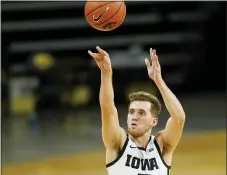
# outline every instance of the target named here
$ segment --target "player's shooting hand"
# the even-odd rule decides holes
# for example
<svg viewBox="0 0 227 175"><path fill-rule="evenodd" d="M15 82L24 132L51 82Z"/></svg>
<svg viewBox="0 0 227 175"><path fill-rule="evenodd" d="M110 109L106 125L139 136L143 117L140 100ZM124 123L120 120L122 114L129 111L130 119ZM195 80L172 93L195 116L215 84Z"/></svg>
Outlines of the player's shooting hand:
<svg viewBox="0 0 227 175"><path fill-rule="evenodd" d="M151 48L150 51L151 64L152 63L151 65L150 62L146 57L145 61L147 68L149 77L155 82L156 82L162 79L161 72L161 68L159 63L158 56L156 54L156 50Z"/></svg>
<svg viewBox="0 0 227 175"><path fill-rule="evenodd" d="M112 70L111 66L111 62L109 56L107 52L103 50L98 46L96 48L98 52L99 53L94 53L89 50L88 51L89 55L93 57L101 71L106 72L111 72Z"/></svg>

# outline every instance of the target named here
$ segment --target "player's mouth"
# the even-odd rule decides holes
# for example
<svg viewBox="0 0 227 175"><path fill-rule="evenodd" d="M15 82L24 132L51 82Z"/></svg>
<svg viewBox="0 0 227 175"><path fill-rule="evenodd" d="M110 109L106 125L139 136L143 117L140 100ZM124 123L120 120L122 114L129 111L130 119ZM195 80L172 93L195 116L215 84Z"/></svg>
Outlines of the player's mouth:
<svg viewBox="0 0 227 175"><path fill-rule="evenodd" d="M137 124L136 123L132 123L131 126L133 128L137 127Z"/></svg>

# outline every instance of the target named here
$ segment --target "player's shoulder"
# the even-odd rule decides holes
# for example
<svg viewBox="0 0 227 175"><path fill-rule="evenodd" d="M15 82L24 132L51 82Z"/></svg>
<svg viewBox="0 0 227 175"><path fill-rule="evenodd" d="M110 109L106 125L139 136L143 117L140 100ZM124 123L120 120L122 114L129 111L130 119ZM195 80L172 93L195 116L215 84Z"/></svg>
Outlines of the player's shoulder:
<svg viewBox="0 0 227 175"><path fill-rule="evenodd" d="M162 131L158 131L154 136L155 140L161 140L162 139L163 131L165 130L160 130Z"/></svg>
<svg viewBox="0 0 227 175"><path fill-rule="evenodd" d="M123 148L123 147L127 146L128 140L128 135L125 130L125 128L124 130L121 126L120 129L120 143L119 147L121 151Z"/></svg>
<svg viewBox="0 0 227 175"><path fill-rule="evenodd" d="M163 137L162 138L163 130L160 131L158 131L154 136L154 140L158 145L160 149L161 153L162 152L164 144Z"/></svg>

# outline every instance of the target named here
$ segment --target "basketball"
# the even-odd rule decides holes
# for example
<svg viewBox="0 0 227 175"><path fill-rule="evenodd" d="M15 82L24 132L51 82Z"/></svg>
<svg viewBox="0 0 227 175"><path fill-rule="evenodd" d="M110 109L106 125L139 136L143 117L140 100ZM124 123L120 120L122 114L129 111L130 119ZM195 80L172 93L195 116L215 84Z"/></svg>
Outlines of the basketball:
<svg viewBox="0 0 227 175"><path fill-rule="evenodd" d="M125 19L126 13L126 6L124 2L124 1L117 0L119 1L114 0L116 1L99 1L101 2L93 1L88 1L86 2L84 11L87 22L94 28L100 31L111 31L117 28L122 24Z"/></svg>

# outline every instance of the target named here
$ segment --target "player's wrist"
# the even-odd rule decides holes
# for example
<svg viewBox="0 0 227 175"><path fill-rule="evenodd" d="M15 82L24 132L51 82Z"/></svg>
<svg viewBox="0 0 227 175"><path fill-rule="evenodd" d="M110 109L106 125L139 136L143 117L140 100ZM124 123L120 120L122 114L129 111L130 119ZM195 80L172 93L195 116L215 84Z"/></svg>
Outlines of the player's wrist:
<svg viewBox="0 0 227 175"><path fill-rule="evenodd" d="M157 86L159 87L165 84L164 79L163 81L162 77L158 77L160 78L155 79L155 81L154 81Z"/></svg>
<svg viewBox="0 0 227 175"><path fill-rule="evenodd" d="M112 75L112 71L108 70L109 71L105 70L101 70L101 76L106 77L111 77Z"/></svg>

